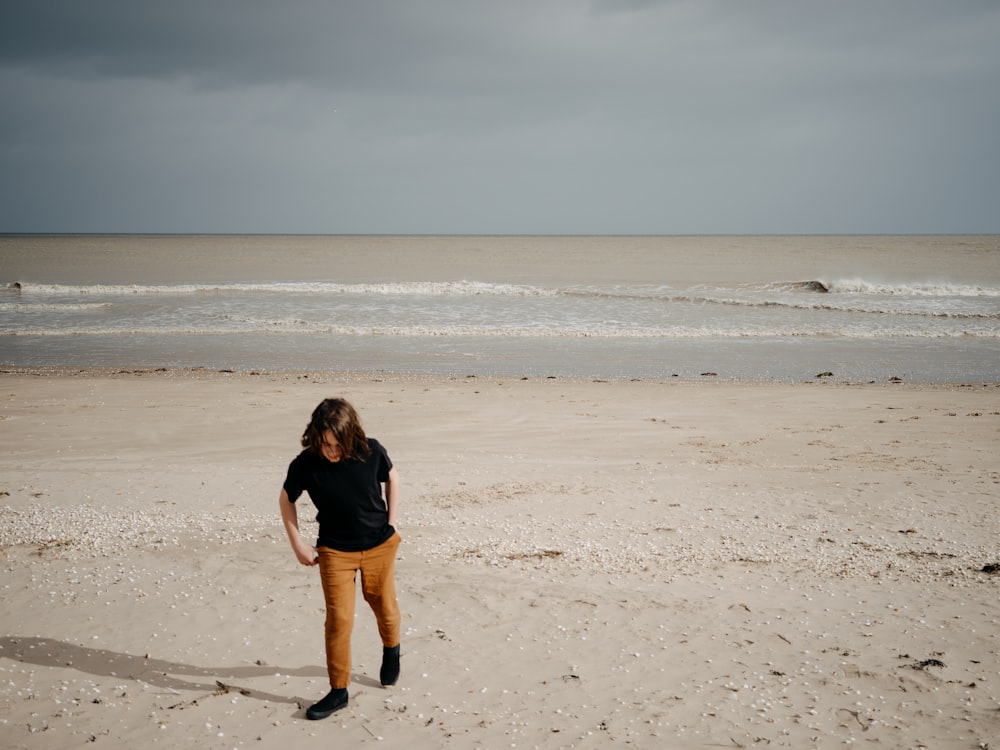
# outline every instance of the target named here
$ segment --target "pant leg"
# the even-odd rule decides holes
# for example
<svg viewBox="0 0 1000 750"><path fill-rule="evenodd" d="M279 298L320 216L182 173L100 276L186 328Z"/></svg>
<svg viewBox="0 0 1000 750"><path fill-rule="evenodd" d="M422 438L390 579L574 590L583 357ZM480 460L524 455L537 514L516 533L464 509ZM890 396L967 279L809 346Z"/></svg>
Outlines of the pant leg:
<svg viewBox="0 0 1000 750"><path fill-rule="evenodd" d="M332 688L345 688L350 684L351 666L351 636L354 618L356 587L356 572L359 567L361 553L343 552L319 546L318 551L320 573L326 606L325 643L328 673Z"/></svg>
<svg viewBox="0 0 1000 750"><path fill-rule="evenodd" d="M363 596L374 612L383 646L391 648L400 644L400 626L401 618L396 595L394 576L396 555L401 539L400 534L396 533L382 545L361 553L361 571Z"/></svg>

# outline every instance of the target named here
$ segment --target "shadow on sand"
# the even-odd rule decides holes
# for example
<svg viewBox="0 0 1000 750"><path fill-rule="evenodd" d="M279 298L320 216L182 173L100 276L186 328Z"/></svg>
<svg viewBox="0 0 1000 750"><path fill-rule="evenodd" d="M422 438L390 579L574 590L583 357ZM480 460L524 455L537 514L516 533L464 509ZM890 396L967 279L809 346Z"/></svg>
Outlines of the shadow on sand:
<svg viewBox="0 0 1000 750"><path fill-rule="evenodd" d="M19 662L48 667L67 668L98 676L132 680L167 690L179 695L186 691L214 694L232 692L263 701L297 706L301 709L315 701L297 697L281 696L229 683L228 680L270 676L277 674L302 677L327 677L326 668L310 666L291 669L263 665L209 668L205 668L143 656L136 656L103 649L90 648L47 638L14 636L0 637L0 656ZM180 679L179 675L197 678L193 680Z"/></svg>

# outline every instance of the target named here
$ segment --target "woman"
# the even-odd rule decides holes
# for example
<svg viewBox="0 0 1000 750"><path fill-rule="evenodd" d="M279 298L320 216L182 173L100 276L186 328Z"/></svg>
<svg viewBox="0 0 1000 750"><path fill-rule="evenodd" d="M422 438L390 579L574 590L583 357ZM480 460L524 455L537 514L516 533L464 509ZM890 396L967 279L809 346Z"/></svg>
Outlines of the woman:
<svg viewBox="0 0 1000 750"><path fill-rule="evenodd" d="M332 691L306 710L308 719L322 719L347 705L351 665L351 636L354 614L356 572L361 572L362 592L375 615L383 647L380 681L383 686L394 685L399 676L400 615L394 584L395 557L401 538L395 530L399 495L399 476L381 443L366 436L356 411L345 399L326 399L315 408L300 442L305 449L290 463L279 499L281 515L291 546L300 564L319 567L326 606L325 637L327 665ZM318 510L319 535L314 547L301 538L295 502L306 491Z"/></svg>

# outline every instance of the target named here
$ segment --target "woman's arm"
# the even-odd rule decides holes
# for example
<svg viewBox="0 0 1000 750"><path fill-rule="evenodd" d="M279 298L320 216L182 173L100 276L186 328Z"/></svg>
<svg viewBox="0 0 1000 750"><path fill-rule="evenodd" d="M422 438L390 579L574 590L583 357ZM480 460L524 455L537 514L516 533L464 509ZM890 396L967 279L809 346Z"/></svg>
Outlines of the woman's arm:
<svg viewBox="0 0 1000 750"><path fill-rule="evenodd" d="M386 502L388 514L388 523L395 528L398 520L398 509L400 489L399 475L396 469L392 468L389 472L388 479L385 483Z"/></svg>
<svg viewBox="0 0 1000 750"><path fill-rule="evenodd" d="M283 488L279 497L279 505L282 520L291 545L299 562L307 566L312 566L318 564L318 557L316 548L305 543L302 539L299 530L296 505L290 501L286 492Z"/></svg>

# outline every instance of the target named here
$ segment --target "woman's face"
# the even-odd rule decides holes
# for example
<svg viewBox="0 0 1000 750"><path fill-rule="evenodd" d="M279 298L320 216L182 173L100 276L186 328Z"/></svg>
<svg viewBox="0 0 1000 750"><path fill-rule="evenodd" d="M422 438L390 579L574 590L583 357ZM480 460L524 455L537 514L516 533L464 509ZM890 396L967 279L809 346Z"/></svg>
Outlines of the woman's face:
<svg viewBox="0 0 1000 750"><path fill-rule="evenodd" d="M342 451L340 446L336 440L332 430L328 430L323 433L322 454L325 459L333 463L339 462L342 457Z"/></svg>

